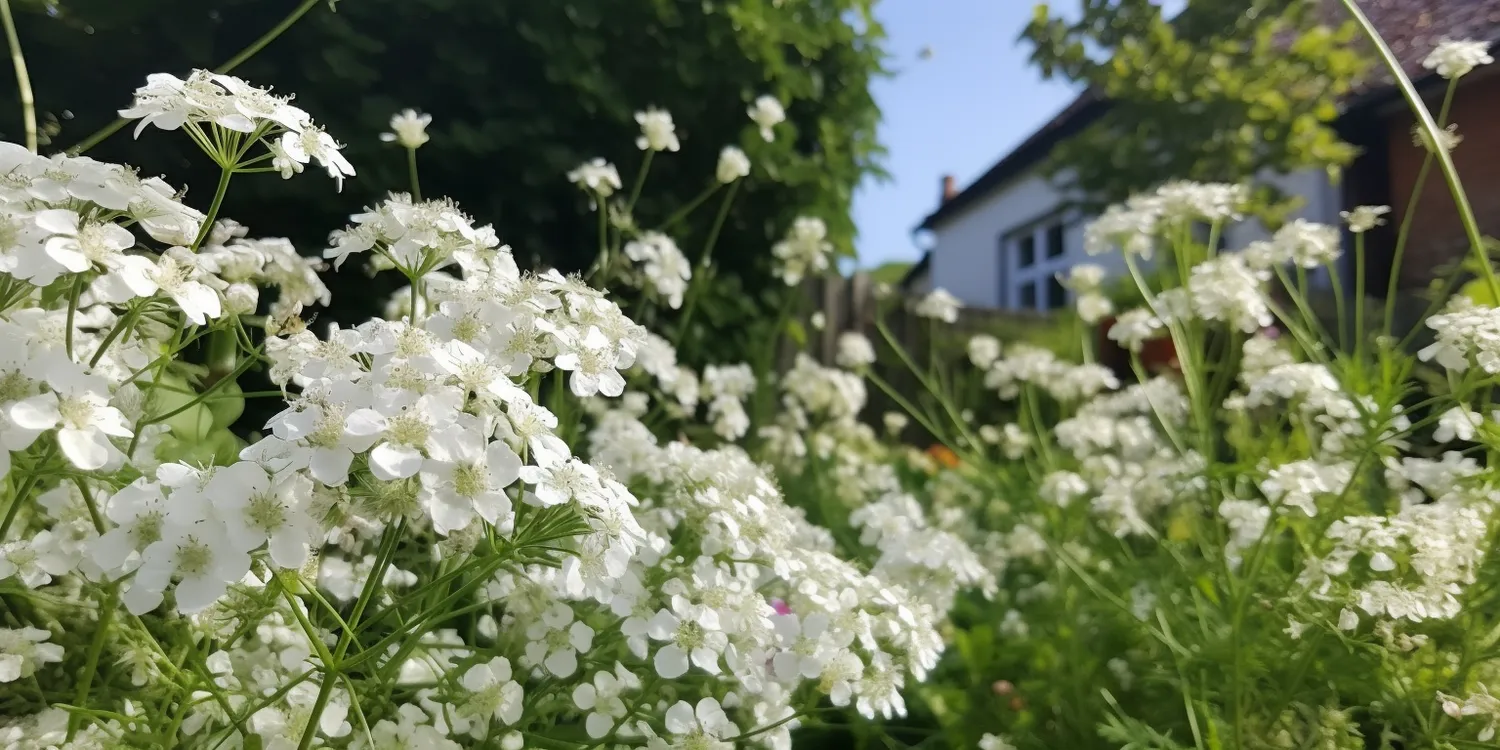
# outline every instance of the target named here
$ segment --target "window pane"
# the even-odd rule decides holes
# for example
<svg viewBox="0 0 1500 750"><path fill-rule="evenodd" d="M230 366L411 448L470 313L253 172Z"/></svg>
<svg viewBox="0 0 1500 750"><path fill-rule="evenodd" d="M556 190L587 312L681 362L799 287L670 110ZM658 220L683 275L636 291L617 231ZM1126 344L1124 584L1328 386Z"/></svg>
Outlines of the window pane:
<svg viewBox="0 0 1500 750"><path fill-rule="evenodd" d="M1067 306L1066 292L1060 281L1056 277L1052 277L1048 286L1048 296L1046 309L1051 310L1061 309Z"/></svg>
<svg viewBox="0 0 1500 750"><path fill-rule="evenodd" d="M1065 250L1064 241L1064 228L1062 224L1055 224L1047 228L1046 239L1047 244L1046 251L1048 258L1054 258L1062 256Z"/></svg>
<svg viewBox="0 0 1500 750"><path fill-rule="evenodd" d="M1035 238L1031 235L1027 235L1017 239L1018 253L1017 268L1029 268L1035 261Z"/></svg>
<svg viewBox="0 0 1500 750"><path fill-rule="evenodd" d="M1035 309L1037 300L1037 291L1035 282L1027 282L1020 287L1020 307L1024 309Z"/></svg>

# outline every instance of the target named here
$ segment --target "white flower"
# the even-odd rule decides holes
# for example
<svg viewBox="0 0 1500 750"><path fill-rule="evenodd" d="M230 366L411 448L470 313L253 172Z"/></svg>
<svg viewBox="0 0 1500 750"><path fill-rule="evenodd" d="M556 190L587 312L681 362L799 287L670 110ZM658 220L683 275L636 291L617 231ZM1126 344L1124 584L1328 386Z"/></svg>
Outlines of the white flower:
<svg viewBox="0 0 1500 750"><path fill-rule="evenodd" d="M518 480L523 464L515 451L503 441L492 441L486 444L482 435L465 431L439 442L434 456L424 462L422 470L422 498L436 530L442 534L467 527L476 514L497 529L503 526L512 518L512 504L504 490Z"/></svg>
<svg viewBox="0 0 1500 750"><path fill-rule="evenodd" d="M1439 417L1437 428L1434 432L1433 439L1439 443L1449 443L1455 440L1472 441L1476 430L1483 422L1483 416L1461 405L1450 408Z"/></svg>
<svg viewBox="0 0 1500 750"><path fill-rule="evenodd" d="M495 657L488 662L474 665L463 674L460 684L472 694L459 706L459 715L468 718L477 718L487 723L493 718L508 725L517 723L522 715L524 691L521 685L512 679L511 665L505 657Z"/></svg>
<svg viewBox="0 0 1500 750"><path fill-rule="evenodd" d="M1420 121L1411 127L1413 145L1423 148L1430 152L1434 152L1438 149L1451 153L1463 140L1463 135L1457 131L1457 123L1452 123L1436 131L1436 141Z"/></svg>
<svg viewBox="0 0 1500 750"><path fill-rule="evenodd" d="M1423 67L1435 71L1442 77L1450 80L1464 76L1480 65L1487 65L1494 61L1488 53L1490 42L1467 40L1452 40L1445 37L1423 61Z"/></svg>
<svg viewBox="0 0 1500 750"><path fill-rule="evenodd" d="M720 674L719 656L728 645L727 635L717 628L717 619L712 610L687 604L679 598L674 598L674 612L662 608L647 622L647 634L654 640L667 641L652 658L657 674L666 679L675 679L687 672L690 663L711 674Z"/></svg>
<svg viewBox="0 0 1500 750"><path fill-rule="evenodd" d="M432 119L430 114L418 114L415 110L407 108L391 117L389 125L392 132L380 133L380 139L385 142L395 142L405 148L416 149L427 143L431 139L425 131Z"/></svg>
<svg viewBox="0 0 1500 750"><path fill-rule="evenodd" d="M1116 319L1107 332L1107 338L1134 352L1140 351L1146 341L1156 338L1163 325L1147 308L1137 308L1121 313Z"/></svg>
<svg viewBox="0 0 1500 750"><path fill-rule="evenodd" d="M1283 630L1286 635L1293 640L1299 640L1306 629L1307 625L1296 620L1288 618L1288 627Z"/></svg>
<svg viewBox="0 0 1500 750"><path fill-rule="evenodd" d="M678 151L680 146L671 114L663 110L651 108L645 111L635 113L635 119L641 127L642 134L637 140L637 147L642 150L651 151Z"/></svg>
<svg viewBox="0 0 1500 750"><path fill-rule="evenodd" d="M281 152L288 158L297 163L304 165L315 159L336 182L341 191L344 176L355 176L355 170L340 152L340 145L322 129L309 124L300 133L286 132L280 140Z"/></svg>
<svg viewBox="0 0 1500 750"><path fill-rule="evenodd" d="M995 337L988 334L976 334L969 339L966 345L966 353L971 363L980 370L988 370L1000 357L1002 350L1002 343Z"/></svg>
<svg viewBox="0 0 1500 750"><path fill-rule="evenodd" d="M749 175L751 168L751 163L744 151L734 146L726 146L721 151L716 168L716 179L720 182L726 184L733 182L738 179Z"/></svg>
<svg viewBox="0 0 1500 750"><path fill-rule="evenodd" d="M1248 334L1270 325L1273 318L1261 285L1270 278L1269 271L1252 269L1240 254L1223 254L1199 264L1193 268L1187 286L1193 310L1203 319L1222 321Z"/></svg>
<svg viewBox="0 0 1500 750"><path fill-rule="evenodd" d="M1103 267L1093 263L1080 263L1071 267L1066 282L1067 287L1079 293L1083 293L1096 290L1102 285L1106 274Z"/></svg>
<svg viewBox="0 0 1500 750"><path fill-rule="evenodd" d="M250 570L250 557L239 545L230 543L223 522L206 518L186 524L167 523L163 530L164 537L148 546L142 554L141 564L122 598L130 612L137 615L150 611L160 604L163 593L174 574L180 579L175 589L178 612L186 614L202 611L222 597L230 584L239 582Z"/></svg>
<svg viewBox="0 0 1500 750"><path fill-rule="evenodd" d="M25 587L34 589L52 582L54 576L63 575L71 571L76 560L59 552L54 542L54 533L49 530L42 530L32 541L20 540L0 545L0 581L15 575Z"/></svg>
<svg viewBox="0 0 1500 750"><path fill-rule="evenodd" d="M680 308L692 274L692 267L677 245L669 236L656 232L646 232L639 238L626 243L624 252L631 260L641 264L641 269L646 279L650 281L656 292L664 298L672 309Z"/></svg>
<svg viewBox="0 0 1500 750"><path fill-rule="evenodd" d="M567 176L569 181L584 189L606 198L622 187L621 179L615 167L607 162L602 158L596 158L570 171Z"/></svg>
<svg viewBox="0 0 1500 750"><path fill-rule="evenodd" d="M559 352L553 362L558 369L572 373L569 379L570 390L575 396L586 397L601 394L612 397L618 397L624 392L625 380L617 368L619 363L615 348L598 327L590 326L582 336L573 331L562 332L558 339Z"/></svg>
<svg viewBox="0 0 1500 750"><path fill-rule="evenodd" d="M1341 610L1337 623L1338 630L1351 631L1357 628L1359 624L1359 618L1357 613L1348 607Z"/></svg>
<svg viewBox="0 0 1500 750"><path fill-rule="evenodd" d="M9 404L7 415L17 427L40 432L57 427L57 441L64 455L75 467L87 471L100 469L121 453L110 441L110 437L128 438L134 436L123 414L109 403L108 399L95 384L86 381L67 392L49 392Z"/></svg>
<svg viewBox="0 0 1500 750"><path fill-rule="evenodd" d="M1015 745L1003 737L987 733L983 735L978 744L979 750L1017 750Z"/></svg>
<svg viewBox="0 0 1500 750"><path fill-rule="evenodd" d="M627 691L640 690L641 680L617 661L613 674L603 671L596 672L591 683L585 682L574 688L572 695L574 703L580 710L590 711L585 720L586 730L592 739L602 739L629 713L622 696Z"/></svg>
<svg viewBox="0 0 1500 750"><path fill-rule="evenodd" d="M1358 234L1366 232L1374 228L1385 224L1384 216L1392 211L1390 206L1359 206L1350 211L1341 211L1340 215L1346 222L1351 232Z"/></svg>
<svg viewBox="0 0 1500 750"><path fill-rule="evenodd" d="M556 602L541 613L540 617L527 627L526 635L529 640L526 646L523 664L529 666L543 665L554 677L565 678L571 676L578 668L578 653L587 653L592 646L594 630L582 622L574 619L575 613L569 605L563 602Z"/></svg>
<svg viewBox="0 0 1500 750"><path fill-rule="evenodd" d="M518 477L525 483L534 485L533 494L537 502L544 506L560 505L575 500L589 504L596 502L603 490L596 470L575 458L542 450L534 455L538 465L521 467Z"/></svg>
<svg viewBox="0 0 1500 750"><path fill-rule="evenodd" d="M230 543L238 550L252 551L267 543L270 558L278 568L299 569L308 558L310 544L319 540L322 530L306 510L313 493L313 482L303 474L291 473L273 479L257 464L244 461L215 470L204 491L212 499L218 516L224 522Z"/></svg>
<svg viewBox="0 0 1500 750"><path fill-rule="evenodd" d="M1289 260L1302 268L1311 269L1334 262L1341 255L1341 237L1338 228L1301 219L1297 219L1280 228L1271 239L1275 257Z"/></svg>
<svg viewBox="0 0 1500 750"><path fill-rule="evenodd" d="M32 676L42 664L62 661L65 652L62 646L45 642L50 638L50 631L27 627L17 629L5 628L0 630L0 683L6 683Z"/></svg>
<svg viewBox="0 0 1500 750"><path fill-rule="evenodd" d="M876 360L876 353L869 339L859 332L850 331L840 334L838 341L838 351L836 359L841 366L853 369L867 366L873 364Z"/></svg>
<svg viewBox="0 0 1500 750"><path fill-rule="evenodd" d="M938 288L930 292L915 305L914 312L917 316L940 321L951 324L957 322L960 309L964 306L960 300L944 289Z"/></svg>
<svg viewBox="0 0 1500 750"><path fill-rule="evenodd" d="M1098 322L1113 312L1113 303L1105 296L1096 292L1087 292L1078 295L1076 299L1076 309L1081 320L1085 323L1091 325Z"/></svg>
<svg viewBox="0 0 1500 750"><path fill-rule="evenodd" d="M684 701L679 701L668 709L665 716L665 726L668 732L678 737L672 747L684 750L730 750L735 746L726 740L740 735L738 727L730 721L717 700L712 697L704 697L694 706Z"/></svg>
<svg viewBox="0 0 1500 750"><path fill-rule="evenodd" d="M775 136L773 127L785 121L786 117L785 111L782 105L776 98L769 95L762 95L756 99L752 106L748 109L747 113L751 120L759 127L761 135L765 141L772 142Z"/></svg>
<svg viewBox="0 0 1500 750"><path fill-rule="evenodd" d="M821 219L810 217L797 217L785 238L772 247L773 255L779 260L774 273L789 285L795 285L810 273L817 274L829 268L829 258L833 251L833 245L827 239L827 226Z"/></svg>
<svg viewBox="0 0 1500 750"><path fill-rule="evenodd" d="M164 292L175 301L189 320L198 325L205 325L207 320L222 317L222 307L219 294L204 281L216 281L203 269L197 256L180 247L172 247L162 254L156 265L146 270L146 276L155 290Z"/></svg>

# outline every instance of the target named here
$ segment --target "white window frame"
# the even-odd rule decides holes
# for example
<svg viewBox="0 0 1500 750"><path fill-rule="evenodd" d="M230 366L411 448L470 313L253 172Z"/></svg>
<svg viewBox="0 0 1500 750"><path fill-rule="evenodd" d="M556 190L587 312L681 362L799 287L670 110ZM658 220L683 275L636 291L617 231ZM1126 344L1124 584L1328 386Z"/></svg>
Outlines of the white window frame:
<svg viewBox="0 0 1500 750"><path fill-rule="evenodd" d="M1001 305L1008 309L1044 312L1065 307L1070 303L1071 294L1065 291L1061 307L1048 307L1047 301L1050 285L1058 274L1067 272L1076 261L1068 246L1068 231L1074 222L1074 217L1067 210L1055 210L1005 233L1002 237L1001 278ZM1054 227L1060 228L1062 236L1062 252L1054 257L1048 257L1048 233ZM1032 263L1024 268L1020 266L1021 243L1028 237L1032 239L1034 250ZM1022 286L1029 283L1035 287L1035 302L1029 307L1022 304Z"/></svg>

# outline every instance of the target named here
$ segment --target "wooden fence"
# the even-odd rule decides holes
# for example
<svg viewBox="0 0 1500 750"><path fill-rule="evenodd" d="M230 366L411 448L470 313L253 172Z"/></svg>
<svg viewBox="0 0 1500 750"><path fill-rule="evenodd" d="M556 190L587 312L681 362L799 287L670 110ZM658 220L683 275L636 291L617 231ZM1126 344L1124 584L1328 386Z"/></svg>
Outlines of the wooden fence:
<svg viewBox="0 0 1500 750"><path fill-rule="evenodd" d="M837 356L839 336L846 332L858 332L875 341L881 339L875 328L878 315L892 335L907 352L926 352L929 347L928 335L934 328L929 320L915 315L913 307L920 297L901 298L901 292L894 288L881 289L866 273L856 273L851 276L833 276L809 280L806 289L811 301L807 309L822 313L824 324L822 330L809 330L808 352L823 364L833 365ZM962 341L980 332L995 334L1053 325L1055 319L1044 313L984 308L963 307L954 324L941 324L942 338Z"/></svg>

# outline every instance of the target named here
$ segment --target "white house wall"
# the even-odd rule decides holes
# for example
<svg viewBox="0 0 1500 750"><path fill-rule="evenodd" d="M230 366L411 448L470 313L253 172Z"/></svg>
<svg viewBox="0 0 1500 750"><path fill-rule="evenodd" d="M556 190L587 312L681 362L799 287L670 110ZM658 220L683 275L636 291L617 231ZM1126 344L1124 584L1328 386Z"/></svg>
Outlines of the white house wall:
<svg viewBox="0 0 1500 750"><path fill-rule="evenodd" d="M956 215L945 220L934 231L930 271L930 286L944 288L971 307L1018 307L1016 258L1012 252L1002 253L1002 238L1051 215L1056 215L1065 203L1065 195L1037 173L1017 178ZM1301 196L1305 204L1290 217L1338 225L1341 198L1338 189L1323 170L1312 169L1285 175L1270 174L1261 179L1287 194ZM1085 261L1103 266L1112 278L1128 273L1118 252L1092 258L1084 253L1082 235L1089 216L1066 215L1064 235L1065 255L1045 262L1047 275ZM1230 227L1224 236L1227 249L1238 249L1253 241L1269 238L1269 232L1253 219ZM1006 264L1004 277L1011 290L1003 291L1001 262Z"/></svg>
<svg viewBox="0 0 1500 750"><path fill-rule="evenodd" d="M1056 213L1064 205L1065 195L1038 174L1029 174L995 190L962 212L943 221L933 232L931 283L950 292L971 307L1002 307L1001 238ZM1055 268L1065 268L1081 262L1098 262L1113 274L1125 273L1123 262L1116 257L1089 258L1083 251L1082 230L1085 222L1082 216L1068 216L1064 231L1064 256L1049 261ZM1015 280L1015 258L1006 252L1007 279ZM1017 298L1012 287L1008 307L1016 307Z"/></svg>

